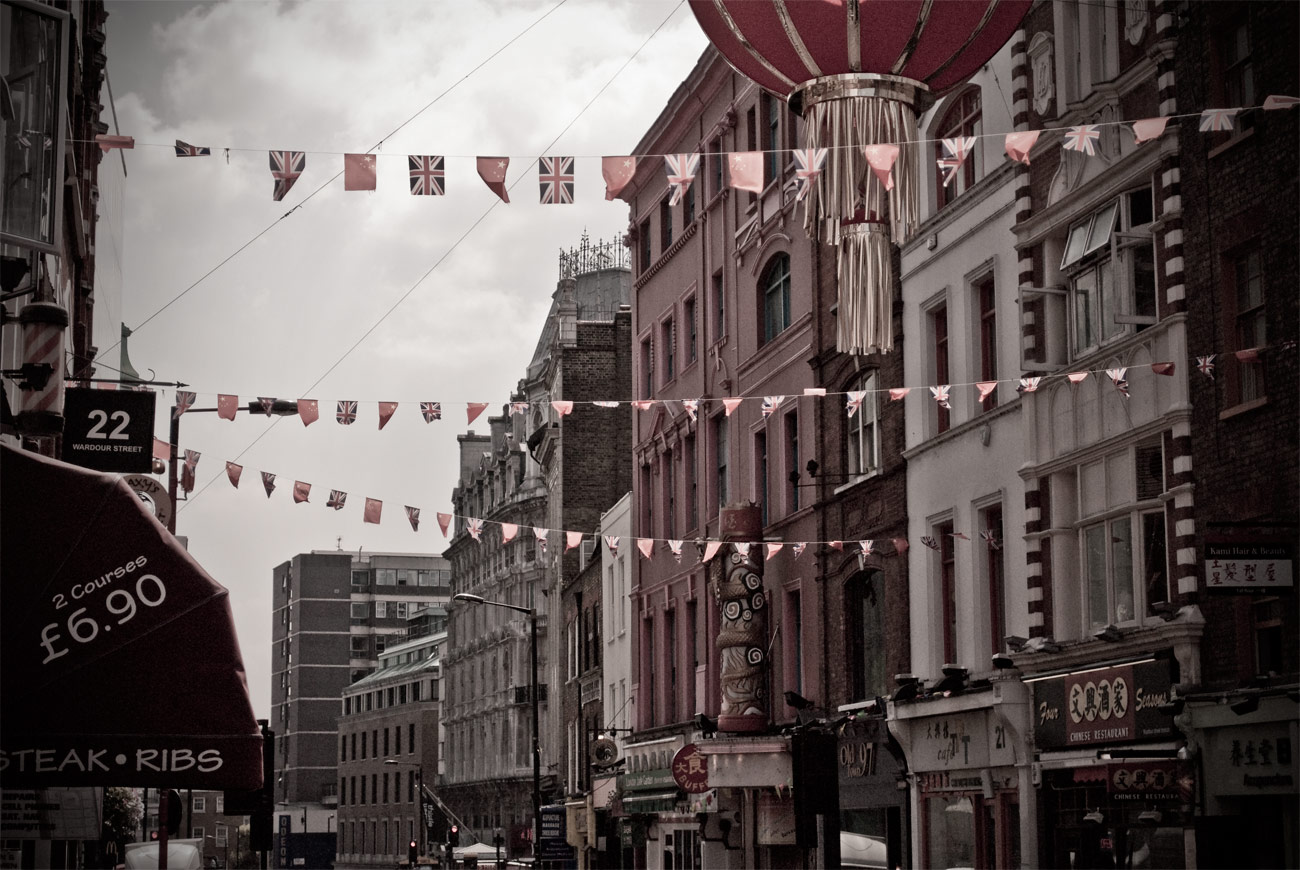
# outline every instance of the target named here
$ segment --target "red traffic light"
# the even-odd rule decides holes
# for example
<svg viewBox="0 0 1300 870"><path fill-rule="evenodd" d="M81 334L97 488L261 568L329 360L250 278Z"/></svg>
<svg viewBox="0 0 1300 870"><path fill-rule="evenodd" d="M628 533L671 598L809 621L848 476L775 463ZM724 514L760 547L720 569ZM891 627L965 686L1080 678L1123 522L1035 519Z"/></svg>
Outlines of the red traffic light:
<svg viewBox="0 0 1300 870"><path fill-rule="evenodd" d="M157 841L159 838L159 832L155 830L150 832L150 841Z"/></svg>
<svg viewBox="0 0 1300 870"><path fill-rule="evenodd" d="M416 840L411 840L409 843L409 848L413 849L418 847L418 844Z"/></svg>

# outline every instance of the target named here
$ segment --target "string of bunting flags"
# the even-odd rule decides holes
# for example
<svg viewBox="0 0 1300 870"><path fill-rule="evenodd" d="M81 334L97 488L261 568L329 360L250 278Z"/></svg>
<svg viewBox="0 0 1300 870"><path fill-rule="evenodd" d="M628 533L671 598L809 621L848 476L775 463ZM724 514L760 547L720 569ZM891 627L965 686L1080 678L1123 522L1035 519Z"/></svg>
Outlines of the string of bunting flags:
<svg viewBox="0 0 1300 870"><path fill-rule="evenodd" d="M809 544L820 544L839 551L857 552L864 557L902 555L910 547L906 538L889 538L892 551L881 550L882 540L837 541L764 542L765 559L770 560L788 546L793 558L798 558ZM445 538L454 519L464 519L466 532L481 543L487 523L499 527L502 543L511 542L519 532L518 525L440 512L435 516ZM579 531L535 527L531 530L544 553L552 532L562 532L565 551L578 547L585 539L592 538L617 553L618 537ZM802 395L818 397L844 396L847 416L852 417L861 407L868 394L888 393L891 402L900 400L913 390L908 387L871 391L849 391L833 393L820 388L807 388ZM678 401L694 421L703 401L720 401L729 416L742 401L758 398L741 396L714 400L692 399L634 400L625 403L641 411L659 404ZM1047 383L1066 381L1076 386L1097 372L1082 370L1056 375L1015 378L1017 392L1032 393ZM668 549L680 563L685 540L638 537L632 540L645 559L653 559L656 550ZM194 488L200 452L186 448L179 483L187 494ZM1126 368L1110 368L1102 371L1125 399L1130 397ZM381 524L383 500L365 496L362 522ZM357 420L357 400L339 400L335 420L348 426ZM299 399L296 408L305 426L319 419L318 400ZM177 417L192 408L197 395L192 391L177 389L174 413ZM312 483L295 479L290 490L294 504L310 502ZM696 540L702 563L713 559L725 542L714 540ZM236 396L220 395L217 403L220 415L233 420L239 404ZM1196 356L1196 370L1213 381L1217 354ZM1232 356L1245 364L1258 363L1269 345L1234 352ZM419 402L424 422L441 420L442 405L438 402ZM325 507L341 511L347 504L348 492L331 488ZM239 489L244 467L232 461L225 461L225 473L233 488ZM278 474L260 470L260 481L269 499L277 488ZM380 430L391 420L399 402L379 402ZM780 407L787 396L761 396L764 418ZM153 456L164 461L170 460L172 444L154 437ZM414 532L419 532L421 508L404 504L403 511ZM1174 362L1159 362L1142 366L1159 375L1172 376L1176 368ZM998 384L1010 380L960 385L976 387L981 402L989 397ZM950 385L929 386L932 397L947 408ZM979 540L995 550L1003 545L992 531L979 531ZM467 403L467 419L471 424L490 403ZM577 401L557 400L549 403L563 416L571 412ZM260 396L256 402L269 416L278 400ZM525 402L510 402L510 414L526 414L532 404ZM935 551L942 547L933 536L922 536L920 544ZM626 402L599 400L588 403L613 410ZM1294 350L1298 342L1290 339L1274 347L1283 350ZM954 531L949 536L957 540L973 541L966 533ZM732 543L738 552L747 553L750 544Z"/></svg>
<svg viewBox="0 0 1300 870"><path fill-rule="evenodd" d="M863 149L868 164L887 190L892 187L891 173L902 145L935 144L943 153L935 160L946 185L951 183L980 138L1003 137L1004 149L1009 159L1029 166L1030 153L1043 132L1062 132L1061 149L1094 158L1104 127L1124 127L1132 133L1136 146L1160 139L1170 120L1197 118L1199 131L1208 133L1232 131L1237 114L1251 109L1286 110L1300 104L1300 97L1270 94L1260 106L1221 108L1129 121L1113 121L1008 133L876 144ZM758 193L764 189L764 161L767 154L790 154L795 169L796 197L801 201L826 164L828 148L764 151L724 152L730 187ZM681 200L698 174L701 153L606 156L601 158L606 201L614 199L634 176L639 162L663 160L674 205ZM537 159L540 204L574 204L576 183L574 156L548 156ZM410 195L437 196L446 194L446 155L405 155ZM268 151L274 201L282 201L306 170L308 151L272 150ZM378 182L378 153L343 153L344 191L376 191ZM475 156L476 171L485 185L505 203L510 203L505 181L511 158L507 156ZM213 147L192 145L178 138L173 145L142 143L149 147L171 147L177 157L209 157ZM135 148L136 144L132 136L99 134L94 141L102 150ZM253 150L225 147L228 163L230 152Z"/></svg>
<svg viewBox="0 0 1300 870"><path fill-rule="evenodd" d="M978 402L986 402L1002 384L1013 385L1016 393L1032 393L1044 386L1063 381L1078 385L1091 376L1105 375L1125 398L1131 397L1127 374L1131 368L1150 369L1154 374L1172 376L1177 368L1174 361L1148 363L1141 366L1072 371L1054 375L1020 377L967 383L890 388L868 391L829 391L823 388L805 388L801 395L822 398L844 397L847 416L854 416L868 396L887 396L890 401L899 401L914 391L929 392L936 403L947 409L951 408L952 389L959 387L975 388ZM649 411L660 405L668 406L679 405L692 421L696 421L704 405L720 405L728 418L745 401L760 401L762 417L769 417L792 395L766 395L713 398L686 398L619 400L553 400L548 403L559 417L568 416L579 404L615 410L624 404L638 411ZM233 421L243 405L238 395L218 393L216 397L216 413L222 419ZM337 400L335 407L335 421L342 426L358 422L360 400ZM296 400L296 412L305 427L320 419L319 399L300 398ZM193 391L177 389L172 417L180 417L193 407L199 394ZM443 401L418 401L418 411L426 424L443 419ZM383 431L402 403L398 401L377 401L378 429ZM1258 363L1270 346L1261 346L1232 352L1231 356L1242 364ZM1209 379L1214 380L1217 354L1195 356L1195 369ZM260 396L250 404L270 417L283 402L279 398ZM488 402L465 402L466 425L472 424L492 404ZM523 401L513 401L508 404L509 415L526 415L533 404ZM1294 349L1296 342L1289 340L1274 347L1283 350Z"/></svg>

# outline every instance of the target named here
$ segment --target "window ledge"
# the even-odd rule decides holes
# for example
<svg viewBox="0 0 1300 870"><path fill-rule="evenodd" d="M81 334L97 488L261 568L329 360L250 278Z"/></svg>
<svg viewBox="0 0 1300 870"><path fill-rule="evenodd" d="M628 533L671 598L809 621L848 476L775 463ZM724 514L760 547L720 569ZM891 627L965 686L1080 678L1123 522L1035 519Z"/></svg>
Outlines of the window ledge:
<svg viewBox="0 0 1300 870"><path fill-rule="evenodd" d="M1253 138L1255 127L1253 126L1243 130L1237 131L1225 141L1217 146L1213 147L1207 154L1207 159L1212 159L1230 150L1239 144L1247 141Z"/></svg>
<svg viewBox="0 0 1300 870"><path fill-rule="evenodd" d="M855 476L850 480L832 489L832 495L837 496L855 487L865 481L880 476L882 472L880 467L876 467L870 471Z"/></svg>
<svg viewBox="0 0 1300 870"><path fill-rule="evenodd" d="M1268 405L1268 398L1265 396L1260 398L1237 404L1220 412L1219 417L1219 421L1224 421L1250 412Z"/></svg>

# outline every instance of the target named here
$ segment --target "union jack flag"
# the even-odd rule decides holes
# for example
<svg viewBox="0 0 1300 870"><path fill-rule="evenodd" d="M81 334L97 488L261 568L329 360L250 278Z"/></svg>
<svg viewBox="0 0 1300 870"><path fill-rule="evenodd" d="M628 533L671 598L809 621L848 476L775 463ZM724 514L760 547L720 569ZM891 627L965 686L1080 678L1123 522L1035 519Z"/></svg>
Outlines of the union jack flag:
<svg viewBox="0 0 1300 870"><path fill-rule="evenodd" d="M1036 391L1042 378L1038 376L1022 378L1019 381L1019 390L1023 393L1031 393Z"/></svg>
<svg viewBox="0 0 1300 870"><path fill-rule="evenodd" d="M1200 132L1223 131L1231 131L1233 127L1233 119L1239 110L1235 108L1227 109L1208 109L1202 112L1198 128Z"/></svg>
<svg viewBox="0 0 1300 870"><path fill-rule="evenodd" d="M426 423L441 419L442 415L441 403L432 401L422 401L420 404L420 410Z"/></svg>
<svg viewBox="0 0 1300 870"><path fill-rule="evenodd" d="M673 190L669 205L676 205L684 195L686 190L692 183L698 168L700 157L698 153L669 155L665 157L669 183Z"/></svg>
<svg viewBox="0 0 1300 870"><path fill-rule="evenodd" d="M283 151L269 151L269 163L274 182L274 201L281 201L289 191L305 169L305 152Z"/></svg>
<svg viewBox="0 0 1300 870"><path fill-rule="evenodd" d="M200 457L200 453L186 448L184 458L184 462L181 472L181 485L185 492L191 492L195 485L195 480L197 465Z"/></svg>
<svg viewBox="0 0 1300 870"><path fill-rule="evenodd" d="M467 530L471 537L477 541L481 541L481 535L483 530L484 520L476 518L467 518L466 522Z"/></svg>
<svg viewBox="0 0 1300 870"><path fill-rule="evenodd" d="M266 415L270 416L276 399L272 397L257 397L263 411Z"/></svg>
<svg viewBox="0 0 1300 870"><path fill-rule="evenodd" d="M510 415L517 415L526 416L529 408L529 402L510 402Z"/></svg>
<svg viewBox="0 0 1300 870"><path fill-rule="evenodd" d="M965 533L961 532L952 532L951 536L958 539L969 541L970 539Z"/></svg>
<svg viewBox="0 0 1300 870"><path fill-rule="evenodd" d="M931 536L923 536L921 539L921 543L926 547L936 551L940 551L940 547L936 540Z"/></svg>
<svg viewBox="0 0 1300 870"><path fill-rule="evenodd" d="M1107 375L1111 378L1117 388L1125 398L1130 398L1129 387L1126 377L1126 368L1114 368L1106 370Z"/></svg>
<svg viewBox="0 0 1300 870"><path fill-rule="evenodd" d="M1084 125L1071 127L1065 135L1065 141L1062 149L1084 153L1088 156L1096 156L1095 143L1100 139L1100 132L1099 125Z"/></svg>
<svg viewBox="0 0 1300 870"><path fill-rule="evenodd" d="M336 510L340 510L344 507L347 497L347 492L336 490L331 490L329 497L326 502L326 507Z"/></svg>
<svg viewBox="0 0 1300 870"><path fill-rule="evenodd" d="M992 550L999 550L1003 547L1001 543L994 532L990 530L985 530L980 533L982 538Z"/></svg>
<svg viewBox="0 0 1300 870"><path fill-rule="evenodd" d="M275 487L275 481L276 475L273 473L262 471L261 476L266 493L269 499Z"/></svg>
<svg viewBox="0 0 1300 870"><path fill-rule="evenodd" d="M574 200L574 157L541 157L539 161L540 204L572 204Z"/></svg>
<svg viewBox="0 0 1300 870"><path fill-rule="evenodd" d="M689 418L693 422L697 420L699 401L698 399L684 399L682 402L683 407Z"/></svg>
<svg viewBox="0 0 1300 870"><path fill-rule="evenodd" d="M950 391L950 385L942 385L938 386L930 386L929 388L934 398L939 405L946 409L950 409L949 397Z"/></svg>
<svg viewBox="0 0 1300 870"><path fill-rule="evenodd" d="M1286 109L1300 104L1300 97L1281 95L1269 95L1265 100L1263 104L1264 110L1271 110Z"/></svg>
<svg viewBox="0 0 1300 870"><path fill-rule="evenodd" d="M785 396L766 396L762 402L762 416L766 418L778 409L784 400Z"/></svg>
<svg viewBox="0 0 1300 870"><path fill-rule="evenodd" d="M411 195L443 195L445 191L444 160L443 156L422 156L408 155L408 159Z"/></svg>
<svg viewBox="0 0 1300 870"><path fill-rule="evenodd" d="M866 391L850 391L847 393L848 397L846 404L847 416L851 418L861 407L866 395Z"/></svg>
<svg viewBox="0 0 1300 870"><path fill-rule="evenodd" d="M812 149L794 150L792 154L795 167L796 189L796 201L802 200L818 177L823 169L827 159L828 149L824 148Z"/></svg>
<svg viewBox="0 0 1300 870"><path fill-rule="evenodd" d="M405 510L409 521L414 531L418 531L420 508L409 506L405 506Z"/></svg>
<svg viewBox="0 0 1300 870"><path fill-rule="evenodd" d="M945 171L943 182L945 186L950 184L974 147L976 142L975 137L942 138L942 146L946 153L944 157L938 158L937 163L940 169Z"/></svg>
<svg viewBox="0 0 1300 870"><path fill-rule="evenodd" d="M543 556L547 551L549 529L538 527L533 527L533 531L538 543L539 549Z"/></svg>
<svg viewBox="0 0 1300 870"><path fill-rule="evenodd" d="M792 544L792 549L793 557L796 559L802 555L807 546L806 542Z"/></svg>
<svg viewBox="0 0 1300 870"><path fill-rule="evenodd" d="M874 540L869 539L867 540L862 540L858 541L863 556L869 556L874 554Z"/></svg>
<svg viewBox="0 0 1300 870"><path fill-rule="evenodd" d="M1212 380L1214 379L1214 371L1215 365L1214 360L1217 355L1214 354L1206 356L1197 356L1197 369L1204 375Z"/></svg>
<svg viewBox="0 0 1300 870"><path fill-rule="evenodd" d="M357 415L357 401L341 400L337 402L336 417L337 422L342 425L349 425L356 421Z"/></svg>
<svg viewBox="0 0 1300 870"><path fill-rule="evenodd" d="M175 142L175 152L177 157L185 157L208 156L212 155L209 147L192 146L178 139Z"/></svg>
<svg viewBox="0 0 1300 870"><path fill-rule="evenodd" d="M177 418L191 407L195 401L196 395L193 391L177 390L173 417Z"/></svg>
<svg viewBox="0 0 1300 870"><path fill-rule="evenodd" d="M683 540L669 540L668 543L670 549L677 563L681 563L682 551Z"/></svg>
<svg viewBox="0 0 1300 870"><path fill-rule="evenodd" d="M606 545L609 550L611 556L616 556L617 554L619 543L619 536L605 535L604 540Z"/></svg>

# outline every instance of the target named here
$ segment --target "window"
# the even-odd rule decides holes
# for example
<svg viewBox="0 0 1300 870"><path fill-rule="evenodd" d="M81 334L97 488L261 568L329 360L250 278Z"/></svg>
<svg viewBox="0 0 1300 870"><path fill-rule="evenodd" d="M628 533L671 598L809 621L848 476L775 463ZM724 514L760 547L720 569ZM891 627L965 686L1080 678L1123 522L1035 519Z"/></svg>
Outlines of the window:
<svg viewBox="0 0 1300 870"><path fill-rule="evenodd" d="M192 834L193 838L202 841L205 835L206 829L202 826L193 826L190 833ZM195 812L198 811L196 806Z"/></svg>
<svg viewBox="0 0 1300 870"><path fill-rule="evenodd" d="M228 826L220 824L215 825L215 845L218 847L226 847L228 844Z"/></svg>
<svg viewBox="0 0 1300 870"><path fill-rule="evenodd" d="M764 320L763 342L770 341L790 326L791 321L790 302L790 261L788 255L782 253L773 258L765 271L762 284Z"/></svg>
<svg viewBox="0 0 1300 870"><path fill-rule="evenodd" d="M860 476L870 474L878 470L880 465L879 420L878 383L877 372L862 373L850 389L864 392L863 401L857 412L846 420L846 469L849 476Z"/></svg>
<svg viewBox="0 0 1300 870"><path fill-rule="evenodd" d="M756 499L760 507L761 513L761 522L764 527L770 524L772 517L769 504L770 496L768 474L768 462L767 439L765 432L757 432L754 438L754 463Z"/></svg>
<svg viewBox="0 0 1300 870"><path fill-rule="evenodd" d="M641 487L639 495L642 511L641 520L642 536L651 537L655 535L654 487L653 483L654 477L652 465L648 463L641 466Z"/></svg>
<svg viewBox="0 0 1300 870"><path fill-rule="evenodd" d="M351 644L351 655L355 658L367 658L369 655L369 639L364 636L354 636L350 638Z"/></svg>
<svg viewBox="0 0 1300 870"><path fill-rule="evenodd" d="M985 552L989 617L990 653L997 653L1003 651L1003 641L1007 634L1005 617L1006 611L1005 594L1006 576L1003 543L1003 508L999 505L982 510L984 530L988 538L982 542Z"/></svg>
<svg viewBox="0 0 1300 870"><path fill-rule="evenodd" d="M693 182L686 189L682 198L683 208L683 220L682 225L684 229L692 224L695 219L696 202L695 185Z"/></svg>
<svg viewBox="0 0 1300 870"><path fill-rule="evenodd" d="M784 416L785 442L785 468L789 470L787 494L787 508L790 513L798 511L800 507L798 480L798 472L800 465L798 422L797 411Z"/></svg>
<svg viewBox="0 0 1300 870"><path fill-rule="evenodd" d="M802 654L803 646L801 593L799 589L791 589L785 593L782 617L784 640L784 656L783 681L785 690L802 694L804 690L803 677L804 664Z"/></svg>
<svg viewBox="0 0 1300 870"><path fill-rule="evenodd" d="M375 619L383 619L388 618L389 614L388 606L389 602L381 600L374 601Z"/></svg>
<svg viewBox="0 0 1300 870"><path fill-rule="evenodd" d="M376 569L376 581L378 585L396 585L396 569Z"/></svg>
<svg viewBox="0 0 1300 870"><path fill-rule="evenodd" d="M675 609L668 609L665 615L665 653L667 669L665 718L665 722L675 722L677 718L677 696L680 684L678 680L677 668L678 660L678 645L676 615Z"/></svg>
<svg viewBox="0 0 1300 870"><path fill-rule="evenodd" d="M674 462L674 454L670 449L662 454L661 474L663 482L665 531L666 538L675 539L677 535L676 524L676 472Z"/></svg>
<svg viewBox="0 0 1300 870"><path fill-rule="evenodd" d="M751 106L748 110L746 115L745 136L746 146L745 150L751 152L759 149L758 142L758 121L755 106ZM747 192L746 197L746 201L751 204L750 209L757 198L753 192Z"/></svg>
<svg viewBox="0 0 1300 870"><path fill-rule="evenodd" d="M697 471L696 466L696 439L695 434L685 436L683 444L683 464L687 494L687 529L697 529L699 524Z"/></svg>
<svg viewBox="0 0 1300 870"><path fill-rule="evenodd" d="M1154 215L1150 188L1141 188L1105 204L1092 214L1071 226L1067 235L1061 268L1068 276L1071 300L1072 350L1075 358L1081 357L1129 333L1131 326L1142 327L1156 322L1156 274L1150 225Z"/></svg>
<svg viewBox="0 0 1300 870"><path fill-rule="evenodd" d="M937 207L941 209L965 192L983 175L982 156L982 123L980 90L976 87L972 87L961 94L953 103L936 128L934 157L937 169L936 181ZM937 161L948 156L941 140L946 138L953 139L962 137L975 137L975 144L948 184L943 183L949 171Z"/></svg>
<svg viewBox="0 0 1300 870"><path fill-rule="evenodd" d="M941 385L949 384L949 354L947 305L934 309L930 315L935 378L935 383ZM934 401L936 416L936 435L945 432L950 426L950 411L941 404Z"/></svg>
<svg viewBox="0 0 1300 870"><path fill-rule="evenodd" d="M850 682L853 700L865 700L887 694L884 622L884 585L882 573L875 570L855 575L846 583L846 602L849 617L844 623L848 634L846 646L849 655Z"/></svg>
<svg viewBox="0 0 1300 870"><path fill-rule="evenodd" d="M1225 103L1229 107L1252 107L1256 104L1253 68L1251 57L1252 47L1248 25L1244 19L1231 24L1219 34L1219 48Z"/></svg>
<svg viewBox="0 0 1300 870"><path fill-rule="evenodd" d="M640 224L638 230L639 254L639 273L643 273L647 271L652 262L650 230L650 223L648 219Z"/></svg>
<svg viewBox="0 0 1300 870"><path fill-rule="evenodd" d="M367 618L369 609L368 603L364 602L351 602L351 618L363 620Z"/></svg>
<svg viewBox="0 0 1300 870"><path fill-rule="evenodd" d="M723 273L719 271L712 276L712 289L715 318L713 337L716 342L726 336L727 331L725 314L726 310L726 304L724 290Z"/></svg>
<svg viewBox="0 0 1300 870"><path fill-rule="evenodd" d="M399 569L396 571L397 579L397 585L402 586L408 585L411 578L410 573L407 569Z"/></svg>
<svg viewBox="0 0 1300 870"><path fill-rule="evenodd" d="M648 398L654 395L654 369L653 338L647 337L641 341L642 398Z"/></svg>
<svg viewBox="0 0 1300 870"><path fill-rule="evenodd" d="M939 551L939 593L943 623L942 649L943 655L943 663L957 663L957 614L955 580L955 553L952 523L946 523L935 527L933 532Z"/></svg>
<svg viewBox="0 0 1300 870"><path fill-rule="evenodd" d="M990 275L978 284L975 289L980 319L979 324L979 365L980 379L985 382L998 381L996 310L995 283ZM981 404L984 411L998 406L997 390L995 388Z"/></svg>
<svg viewBox="0 0 1300 870"><path fill-rule="evenodd" d="M675 327L673 319L670 317L661 323L661 333L664 361L663 382L667 383L673 380L675 376L675 356L676 352L675 341Z"/></svg>
<svg viewBox="0 0 1300 870"><path fill-rule="evenodd" d="M697 325L695 296L691 296L684 302L684 325L687 341L686 353L687 351L686 363L690 364L697 359Z"/></svg>
<svg viewBox="0 0 1300 870"><path fill-rule="evenodd" d="M193 796L192 812L197 813L202 813L206 812L206 796Z"/></svg>
<svg viewBox="0 0 1300 870"><path fill-rule="evenodd" d="M370 581L369 572L362 570L355 570L351 572L351 585L361 587L368 586Z"/></svg>
<svg viewBox="0 0 1300 870"><path fill-rule="evenodd" d="M714 427L714 443L717 473L717 495L719 508L727 504L729 497L728 463L729 459L728 428L728 419L724 416L720 415L715 418Z"/></svg>
<svg viewBox="0 0 1300 870"><path fill-rule="evenodd" d="M769 184L778 177L780 166L780 159L783 153L780 141L780 108L776 97L764 91L761 97L763 114L764 134L763 151L764 149L764 185Z"/></svg>
<svg viewBox="0 0 1300 870"><path fill-rule="evenodd" d="M712 177L712 184L709 192L712 197L721 193L725 188L724 175L724 167L726 160L726 155L723 151L721 139L713 139L708 148L711 153Z"/></svg>
<svg viewBox="0 0 1300 870"><path fill-rule="evenodd" d="M661 243L660 250L661 255L665 254L672 243L673 234L672 208L670 204L670 198L666 198L660 204L659 210L660 228L660 239Z"/></svg>
<svg viewBox="0 0 1300 870"><path fill-rule="evenodd" d="M1235 347L1238 351L1263 347L1267 343L1266 319L1260 249L1255 244L1238 254L1233 259L1236 304L1234 330ZM1264 398L1265 392L1263 364L1257 359L1238 363L1235 384L1237 401L1242 403Z"/></svg>

